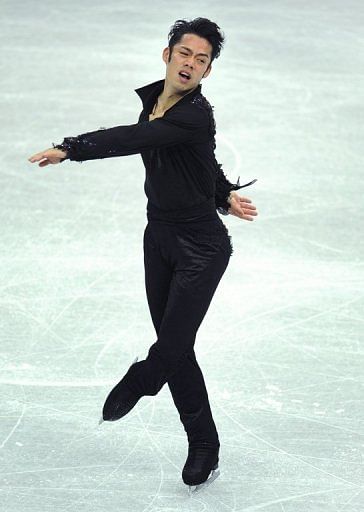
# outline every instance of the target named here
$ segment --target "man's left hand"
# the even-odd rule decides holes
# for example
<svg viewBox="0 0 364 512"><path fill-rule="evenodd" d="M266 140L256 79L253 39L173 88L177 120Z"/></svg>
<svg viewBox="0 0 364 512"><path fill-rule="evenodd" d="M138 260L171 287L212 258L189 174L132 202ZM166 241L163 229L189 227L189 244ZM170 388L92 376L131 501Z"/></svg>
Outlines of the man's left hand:
<svg viewBox="0 0 364 512"><path fill-rule="evenodd" d="M245 220L252 221L254 220L254 217L258 215L256 208L252 203L252 202L249 198L241 196L235 191L231 191L228 201L230 204L230 208L228 209L228 213L238 217Z"/></svg>

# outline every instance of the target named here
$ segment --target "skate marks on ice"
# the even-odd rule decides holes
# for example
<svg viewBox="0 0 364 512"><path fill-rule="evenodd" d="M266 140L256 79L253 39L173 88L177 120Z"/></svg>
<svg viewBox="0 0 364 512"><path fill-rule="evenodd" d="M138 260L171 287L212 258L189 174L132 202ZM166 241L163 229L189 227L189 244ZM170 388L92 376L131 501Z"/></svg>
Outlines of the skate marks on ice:
<svg viewBox="0 0 364 512"><path fill-rule="evenodd" d="M114 466L113 469L97 482L90 491L83 494L77 500L73 500L68 506L62 508L62 512L75 510L75 507L86 503L88 499L92 498L99 492L101 497L109 484L119 473L122 479L124 472L123 468L127 468L138 448L141 448L146 441L146 437L151 438L149 431L153 421L155 412L155 403L149 400L148 407L149 411L147 423L141 416L140 410L136 407L136 413L141 429L133 444L128 452L119 463ZM149 505L143 510L148 510L153 504L160 494L164 481L164 471L162 465L159 463L159 480L155 477L155 482L157 486L154 496ZM103 437L115 435L116 432L115 427L120 427L122 422L112 422L111 428L108 433L106 429L104 429ZM123 491L119 490L121 503L123 500ZM129 424L125 421L123 427L131 429ZM100 436L100 429L96 427L96 436ZM153 472L154 477L158 476ZM129 471L127 470L129 476Z"/></svg>
<svg viewBox="0 0 364 512"><path fill-rule="evenodd" d="M297 455L289 452L283 448L271 442L267 439L255 433L252 429L246 428L243 424L236 420L220 405L216 406L234 423L245 433L254 438L264 445L265 445L273 452L282 454L288 457L288 458L296 460L304 465L306 465L313 469L317 471L347 484L349 484L360 489L362 488L362 486L354 482L341 477L325 470L324 470L310 462L306 461L304 458Z"/></svg>

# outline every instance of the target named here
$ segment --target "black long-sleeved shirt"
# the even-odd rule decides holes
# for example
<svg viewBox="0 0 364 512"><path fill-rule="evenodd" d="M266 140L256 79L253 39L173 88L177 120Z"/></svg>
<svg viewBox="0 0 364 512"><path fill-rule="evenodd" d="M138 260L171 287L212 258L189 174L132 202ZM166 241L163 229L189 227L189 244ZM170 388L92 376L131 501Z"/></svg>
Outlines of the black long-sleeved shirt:
<svg viewBox="0 0 364 512"><path fill-rule="evenodd" d="M216 130L212 107L201 92L201 85L183 97L165 112L163 117L149 121L149 116L158 97L164 86L164 80L160 80L135 90L142 101L143 107L137 124L118 126L106 129L102 128L73 137L65 137L62 143L56 146L67 151L67 158L74 161L82 161L128 155L140 153L146 170L144 189L149 202L163 210L171 210L192 207L214 196L217 210L226 216L229 205L227 201L230 191L239 189L252 184L255 180L244 185L230 183L215 158L215 136Z"/></svg>

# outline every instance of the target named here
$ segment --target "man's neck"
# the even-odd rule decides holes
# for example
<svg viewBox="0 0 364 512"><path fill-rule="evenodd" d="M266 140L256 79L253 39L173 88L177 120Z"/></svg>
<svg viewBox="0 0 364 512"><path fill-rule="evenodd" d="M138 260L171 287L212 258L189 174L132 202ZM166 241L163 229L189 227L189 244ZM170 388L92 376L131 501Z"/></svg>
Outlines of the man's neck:
<svg viewBox="0 0 364 512"><path fill-rule="evenodd" d="M182 94L178 92L165 81L164 88L158 99L158 106L164 111L168 109L193 90L197 88L191 89L184 92Z"/></svg>

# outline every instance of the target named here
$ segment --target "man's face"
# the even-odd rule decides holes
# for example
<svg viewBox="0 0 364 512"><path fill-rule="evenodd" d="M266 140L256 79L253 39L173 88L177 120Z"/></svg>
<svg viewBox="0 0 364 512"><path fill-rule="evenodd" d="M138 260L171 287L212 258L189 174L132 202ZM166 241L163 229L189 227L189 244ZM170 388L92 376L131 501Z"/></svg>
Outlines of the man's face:
<svg viewBox="0 0 364 512"><path fill-rule="evenodd" d="M205 39L195 34L184 34L179 42L173 47L171 55L168 47L163 50L163 59L166 64L166 82L173 88L180 93L186 92L197 87L203 77L207 77L211 69L210 62L211 64L212 45Z"/></svg>

